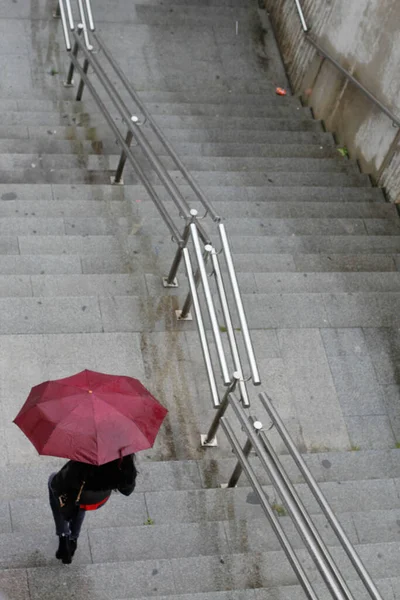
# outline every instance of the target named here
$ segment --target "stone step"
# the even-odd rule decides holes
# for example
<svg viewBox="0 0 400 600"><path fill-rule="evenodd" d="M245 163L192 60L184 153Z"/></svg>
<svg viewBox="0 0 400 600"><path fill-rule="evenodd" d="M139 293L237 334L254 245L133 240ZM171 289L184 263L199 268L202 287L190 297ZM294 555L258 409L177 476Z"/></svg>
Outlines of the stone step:
<svg viewBox="0 0 400 600"><path fill-rule="evenodd" d="M210 26L214 24L228 27L234 18L240 18L242 28L246 26L249 19L249 11L246 7L238 5L215 5L209 6L189 5L178 2L177 4L159 5L156 12L153 6L146 3L142 4L138 3L131 4L129 12L122 2L115 5L113 11L110 11L108 6L100 4L96 7L96 23L116 23L137 25L142 24L148 26L159 26L163 25L189 27L196 20L199 26ZM47 7L42 6L32 15L27 15L33 20L49 19Z"/></svg>
<svg viewBox="0 0 400 600"><path fill-rule="evenodd" d="M278 253L305 254L323 253L324 254L377 254L398 253L400 248L399 241L396 236L367 236L359 235L345 236L341 235L333 236L320 236L316 235L310 236L305 235L301 236L279 237L243 236L229 235L231 241L231 245L235 252L242 254L247 252L252 253L274 254Z"/></svg>
<svg viewBox="0 0 400 600"><path fill-rule="evenodd" d="M323 132L323 127L321 122L310 118L309 108L289 107L279 107L265 108L262 112L254 110L254 114L233 109L226 111L222 109L214 117L212 110L191 114L196 111L180 111L178 107L170 114L160 108L154 109L153 117L156 123L163 129L213 129L218 128L227 129L277 131L308 131ZM47 111L24 112L18 111L16 112L5 112L2 116L2 127L9 127L15 126L24 127L37 127L44 126L56 128L60 126L69 127L106 127L104 116L100 113L96 112L85 113L81 112L74 113L64 112L59 113ZM122 118L118 115L113 115L114 120L119 126L123 127Z"/></svg>
<svg viewBox="0 0 400 600"><path fill-rule="evenodd" d="M190 172L201 171L246 171L253 172L257 171L288 172L328 172L359 173L357 162L335 158L295 158L243 157L184 157L182 161ZM115 170L119 162L119 155L105 156L90 155L87 164L88 169L97 170L104 168ZM163 156L162 161L167 170L174 170L175 164L171 158ZM58 157L43 157L43 164L51 164ZM141 157L138 161L147 169L151 168L149 163ZM11 161L16 158L20 155L11 155ZM0 155L0 167L3 159Z"/></svg>
<svg viewBox="0 0 400 600"><path fill-rule="evenodd" d="M145 272L150 273L155 270L158 278L163 274L167 274L171 265L172 259L158 260L156 270L147 259L136 255L135 260L130 260L121 253L110 253L105 256L92 254L46 255L0 255L0 272L4 275L38 275L97 274L116 274ZM282 254L278 255L270 255L266 258L259 254L234 254L234 260L236 272L278 273L305 272L396 272L400 266L400 255L336 255L306 254L295 256ZM222 270L226 268L222 262Z"/></svg>
<svg viewBox="0 0 400 600"><path fill-rule="evenodd" d="M232 520L192 523L192 522L145 525L146 519L141 525L127 526L95 526L95 519L90 519L89 529L81 535L74 565L115 563L129 561L167 559L260 552L280 552L281 547L266 517L252 519L250 514L249 519L236 522ZM0 569L15 568L29 568L55 565L54 551L55 539L50 533L54 526L41 515L42 531L37 531L39 523L35 520L29 528L19 532L17 520L13 533L0 533ZM362 545L374 543L399 543L400 538L396 524L400 514L400 509L395 510L345 513L338 515L340 522L357 551L362 550ZM313 520L328 547L339 547L340 543L322 515L316 515ZM281 516L280 523L295 550L304 550L304 545L290 518L286 516ZM379 526L382 526L382 535L378 542L376 535Z"/></svg>
<svg viewBox="0 0 400 600"><path fill-rule="evenodd" d="M360 236L364 235L375 236L395 236L400 234L400 219L356 219L314 218L274 218L266 219L260 218L240 217L238 218L226 218L222 220L229 236L288 236L292 235L301 236L317 235L321 236L326 235L333 236L337 235ZM150 236L162 235L165 229L165 223L159 218L137 218L133 217L133 227L141 233ZM214 224L207 221L203 224L205 229L216 246L219 246L219 237ZM99 218L94 218L91 226L95 228L97 220L99 224L98 233L105 233L105 226ZM84 225L85 219L76 219L77 233L85 232ZM74 224L74 219L69 219L65 226L70 227ZM125 227L124 219L119 219L121 223L121 228ZM10 219L11 223L18 219ZM8 219L2 221L7 224ZM90 231L97 231L91 227Z"/></svg>
<svg viewBox="0 0 400 600"><path fill-rule="evenodd" d="M167 597L178 594L190 594L193 599L193 589L197 592L208 592L208 597L216 591L239 590L257 587L258 598L265 598L272 589L281 586L295 586L299 588L297 579L283 552L277 552L212 555L203 557L193 557L165 560L154 560L80 566L72 569L63 569L59 567L43 567L28 569L28 583L32 600L39 600L46 594L51 594L54 600L75 598L82 594L82 581L92 600L107 600L111 598L133 598L154 596L155 591L159 596ZM392 589L387 578L393 577L397 579L396 556L399 547L399 543L359 545L360 557L366 565L373 578L384 579L387 584L383 589ZM332 554L334 559L338 561L346 580L359 582L358 576L348 562L343 560L343 551L333 547ZM300 550L299 557L312 583L321 583L311 559L304 551ZM378 553L383 560L375 560ZM237 596L227 596L231 599Z"/></svg>
<svg viewBox="0 0 400 600"><path fill-rule="evenodd" d="M235 254L314 254L318 253L327 254L361 254L399 254L399 242L396 236L345 236L341 235L333 236L279 236L242 236L230 235L229 238ZM106 255L111 252L120 252L119 243L114 237L101 235L91 236L68 235L64 236L49 235L43 236L18 236L19 250L17 244L17 238L12 236L0 238L1 245L0 254L97 254ZM165 257L174 255L175 246L165 239L157 240L159 253L161 250ZM141 247L141 243L136 236L130 236L127 243L130 252L137 253Z"/></svg>
<svg viewBox="0 0 400 600"><path fill-rule="evenodd" d="M117 217L115 223L110 219L99 217L61 218L57 218L29 216L24 215L2 218L0 218L0 236L20 235L24 236L35 235L102 235L100 236L116 233L129 232L131 227L129 221L124 217Z"/></svg>
<svg viewBox="0 0 400 600"><path fill-rule="evenodd" d="M262 110L269 107L298 107L302 108L300 99L289 94L284 97L262 93L241 93L230 90L219 92L211 88L205 92L199 90L193 91L182 88L176 91L154 90L138 90L138 95L147 108L149 105L176 104L182 107L189 105L209 104L224 107L234 106L243 111L252 110L258 107ZM73 113L98 111L98 106L90 95L85 95L83 100L78 102L73 99L62 99L58 97L53 99L33 97L25 99L21 97L14 99L0 98L0 108L5 111L55 112L56 111L63 112L69 111Z"/></svg>
<svg viewBox="0 0 400 600"><path fill-rule="evenodd" d="M175 318L175 312L180 306L177 296L147 296L145 305L142 297L123 295L115 296L68 296L24 298L0 298L0 325L5 335L48 333L142 332L146 331L185 330L195 330L195 322L178 323ZM250 329L280 328L357 327L398 327L400 322L397 307L400 297L399 292L367 292L304 293L264 293L242 294ZM217 317L223 324L223 316L217 305ZM240 329L240 322L233 316L233 326ZM210 325L206 317L204 326L210 330ZM185 296L182 290L181 303ZM265 309L260 311L260 305Z"/></svg>
<svg viewBox="0 0 400 600"><path fill-rule="evenodd" d="M17 217L24 218L28 217L45 218L72 218L93 217L114 218L128 216L131 211L128 204L119 200L112 201L100 200L76 200L66 199L61 202L53 200L18 200L0 201L0 218L9 217ZM385 216L390 217L390 212L380 211L366 211L377 216ZM383 209L387 206L390 210L390 205L382 205Z"/></svg>
<svg viewBox="0 0 400 600"><path fill-rule="evenodd" d="M398 222L398 215L396 206L388 203L338 202L304 202L300 203L291 201L281 202L246 202L242 197L242 201L238 202L219 200L213 202L214 207L220 215L229 220L241 217L264 219L273 218L287 219L291 218L352 219L386 219ZM159 214L156 207L152 201L141 201L133 203L133 214L143 218L154 218ZM57 208L52 201L43 201L43 213L52 216L59 216L62 207ZM12 215L15 207L18 203L14 201L0 204L0 214ZM21 212L25 208L28 213L35 208L35 202L21 201L19 205ZM174 204L170 201L163 203L172 215L174 211ZM74 202L67 202L67 210L73 212ZM89 206L96 205L96 201L86 201L89 212ZM78 215L85 207L75 209ZM36 201L38 213L40 204ZM112 211L117 203L113 202Z"/></svg>
<svg viewBox="0 0 400 600"><path fill-rule="evenodd" d="M278 172L282 171L299 172L331 172L360 173L356 162L338 158L292 158L242 157L186 157L182 160L189 171L271 171ZM105 156L90 155L86 157L82 154L75 155L71 154L19 154L7 153L0 155L0 172L15 169L41 169L46 170L55 169L59 170L85 168L95 171L116 169L120 159L119 155ZM163 157L162 162L166 169L173 171L176 167L174 161L169 157ZM144 170L152 169L149 163L138 151L137 157Z"/></svg>
<svg viewBox="0 0 400 600"><path fill-rule="evenodd" d="M201 156L234 157L238 156L249 157L270 157L283 158L287 157L310 158L338 158L337 149L325 139L324 146L317 144L280 144L242 143L195 143L175 142L173 146L178 156ZM56 139L47 139L0 139L0 154L75 154L85 156L91 154L103 155L116 154L119 146L114 141L108 140L97 142ZM153 143L153 147L159 156L166 156L167 152L161 144ZM133 148L134 155L140 156L140 150Z"/></svg>
<svg viewBox="0 0 400 600"><path fill-rule="evenodd" d="M239 286L243 294L259 293L266 294L330 293L337 292L400 292L400 273L321 273L273 273L257 272L254 267L244 273L237 269ZM141 294L145 296L147 292L145 275L121 274L78 274L64 273L60 275L55 274L41 275L0 275L0 297L62 297L97 296L125 296ZM158 283L151 278L151 290L155 289ZM160 279L158 285L159 293L164 294ZM180 276L181 283L185 284L183 272ZM171 290L172 295L176 294L176 290Z"/></svg>
<svg viewBox="0 0 400 600"><path fill-rule="evenodd" d="M281 119L311 119L311 112L309 108L289 104L284 106L276 105L264 106L256 105L243 107L237 104L187 103L146 103L146 109L154 118L170 116L178 119L189 116L188 123L192 122L190 117L203 117L202 121L206 123L209 118L227 119L229 117L244 119L262 118ZM22 126L35 125L87 125L93 122L104 123L104 117L94 103L86 112L83 106L67 104L64 108L60 105L58 109L32 110L29 106L24 110L10 110L5 106L2 115L2 125L18 125ZM117 120L122 120L117 112L111 115ZM0 109L3 103L0 98ZM186 118L182 121L186 124Z"/></svg>
<svg viewBox="0 0 400 600"><path fill-rule="evenodd" d="M198 495L201 489L217 488L219 494L221 483L226 483L230 476L236 463L235 458L218 458L213 450L213 457L206 454L204 459L179 461L173 460L156 461L148 460L140 454L136 457L139 473L135 494L128 499L116 495L114 500L121 503L139 502L140 506L144 507L142 494L148 492L195 490ZM347 481L351 482L373 480L400 480L399 448L389 450L371 450L340 452L315 452L303 454L304 459L317 481L334 483ZM2 486L0 491L2 522L1 532L11 531L9 518L3 504L9 500L15 500L15 507L29 499L47 500L46 491L46 484L49 474L64 464L66 460L50 457L35 457L35 462L22 464L14 463L2 466L0 470L0 479ZM280 460L294 483L304 483L303 479L292 459L286 454L282 454ZM251 463L263 485L269 484L269 479L259 463L258 459L250 456ZM249 488L246 477L242 475L237 486ZM29 516L21 512L18 518L25 517L25 524L30 521ZM20 522L16 530L22 530L24 526ZM139 517L133 524L142 524ZM373 510L379 510L378 503ZM94 525L98 522L97 516L94 520ZM108 511L112 519L113 511ZM14 525L18 522L13 518Z"/></svg>
<svg viewBox="0 0 400 600"><path fill-rule="evenodd" d="M216 600L263 600L268 597L278 600L306 600L307 597L300 585L293 586L289 586L266 588L259 587L255 588L235 590L230 586L230 591L212 591L212 597ZM394 594L400 584L400 579L396 578L384 579L374 580L377 587L383 598L394 598ZM169 600L208 600L210 596L209 592L193 593L174 595L168 595ZM349 588L355 600L363 600L366 596L365 588L362 583L355 581L349 581ZM319 600L331 600L331 594L324 584L314 584L313 587ZM165 596L159 596L155 595L153 600L165 600ZM129 598L125 598L122 600L133 600L133 595ZM144 597L138 598L136 596L136 600L144 600Z"/></svg>
<svg viewBox="0 0 400 600"><path fill-rule="evenodd" d="M391 206L384 202L384 196L381 189L372 187L305 187L281 186L211 186L206 184L201 186L203 192L210 202L221 201L232 203L243 202L249 203L253 206L279 202L281 206L291 203L297 203L300 211L304 203L324 203L328 212L331 203L340 203L344 204L358 202L378 203L382 205ZM38 184L34 186L22 183L0 184L0 200L10 201L17 200L41 200L74 201L103 200L109 202L114 200L121 201L125 199L136 205L144 203L152 204L144 188L139 185L114 186L109 184L101 185L69 184ZM195 207L202 211L201 205L188 185L179 185L181 192L190 204L191 208ZM162 186L154 185L154 189L160 199L166 202L171 202L169 195Z"/></svg>
<svg viewBox="0 0 400 600"><path fill-rule="evenodd" d="M237 117L221 116L217 117L209 116L184 116L162 115L154 115L154 119L159 126L164 130L171 129L191 129L214 130L218 128L225 130L229 129L251 131L251 130L264 131L298 131L323 132L323 124L319 121L305 118L303 114L299 114L295 111L296 114L286 117L279 118L279 114L276 118L260 117ZM83 115L76 115L76 126L89 127L104 126L104 116L93 113L88 119L83 117ZM31 122L31 125L43 125L47 123L40 123ZM121 123L122 127L121 117L115 120ZM29 123L21 123L24 125L29 125ZM63 123L56 122L62 125Z"/></svg>
<svg viewBox="0 0 400 600"><path fill-rule="evenodd" d="M266 257L261 254L253 254L249 253L241 254L234 253L234 264L237 272L277 273L298 272L314 272L318 273L323 272L392 272L399 270L400 260L400 255L364 254L347 255L343 254L270 254ZM159 275L168 273L173 259L162 259L158 261ZM94 264L90 258L90 262L86 263L86 259L82 258L83 268L102 269L107 268L107 263L102 264L100 259ZM223 260L220 268L225 269Z"/></svg>
<svg viewBox="0 0 400 600"><path fill-rule="evenodd" d="M82 266L80 257L77 255L46 255L24 256L17 255L11 256L3 256L0 256L0 272L3 276L41 274L78 274L82 273ZM118 256L122 269L123 259Z"/></svg>
<svg viewBox="0 0 400 600"><path fill-rule="evenodd" d="M352 202L346 203L331 203L305 202L301 204L294 202L267 202L261 203L222 201L217 200L213 204L218 213L229 219L239 218L282 219L308 218L315 219L383 219L397 221L398 217L397 210L394 204ZM94 200L82 199L78 202L66 195L67 199L63 199L61 203L54 200L16 200L0 201L0 218L16 216L25 217L71 218L92 217L122 217L131 214L133 218L150 219L156 218L159 213L152 201L136 202L130 205L128 197L126 203L120 200ZM170 214L174 214L176 210L175 206L171 201L164 203ZM124 196L125 191L121 190Z"/></svg>
<svg viewBox="0 0 400 600"><path fill-rule="evenodd" d="M332 135L321 131L282 130L277 133L277 131L264 128L256 130L247 130L227 129L220 126L211 129L201 128L194 128L188 129L163 127L163 133L172 144L177 141L201 143L222 142L248 143L293 144L300 143L332 144ZM25 127L0 127L0 138L15 138L19 139L32 138L48 139L50 135L55 139L82 140L110 140L114 142L115 138L107 125L100 125L96 127L60 126L54 127L33 126ZM148 130L148 141L154 140L154 135ZM312 120L306 123L314 123Z"/></svg>
<svg viewBox="0 0 400 600"><path fill-rule="evenodd" d="M279 274L260 273L254 272L256 292L265 293L303 293L359 292L383 292L400 291L400 273L295 273L283 273ZM246 293L246 282L243 281L241 289Z"/></svg>
<svg viewBox="0 0 400 600"><path fill-rule="evenodd" d="M370 187L371 183L368 176L360 173L314 172L307 173L297 172L286 173L282 172L274 172L262 173L258 171L192 171L192 175L200 186L208 185L215 186L264 186L269 183L272 187L285 185L295 187L300 186L320 187L322 185L334 187ZM69 183L73 181L77 183L104 185L108 183L113 173L112 171L92 171L76 169L51 169L47 171L36 168L18 169L0 171L0 184L27 183ZM124 181L128 184L132 183L137 184L139 179L129 168L124 171ZM170 176L178 185L182 185L185 181L181 173L176 171L169 171ZM151 183L158 184L156 174L150 171L147 176Z"/></svg>
<svg viewBox="0 0 400 600"><path fill-rule="evenodd" d="M390 220L386 219L359 219L311 218L271 219L233 218L224 220L226 225L229 235L273 235L280 235L284 236L293 234L298 235L330 235L330 236L347 234L348 235L361 235L366 234L370 236L381 235L395 236L400 234L400 222L399 218Z"/></svg>

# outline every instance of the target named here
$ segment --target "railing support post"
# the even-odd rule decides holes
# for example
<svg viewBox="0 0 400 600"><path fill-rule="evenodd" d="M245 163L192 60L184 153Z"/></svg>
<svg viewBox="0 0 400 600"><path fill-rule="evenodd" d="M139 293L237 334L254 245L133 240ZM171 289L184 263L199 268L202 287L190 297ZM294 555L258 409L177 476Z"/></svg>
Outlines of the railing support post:
<svg viewBox="0 0 400 600"><path fill-rule="evenodd" d="M116 170L115 175L112 179L112 183L117 185L123 183L122 176L124 167L126 162L127 156L124 150L122 150L119 162ZM128 147L130 147L133 137L132 131L128 131L126 137L125 142Z"/></svg>
<svg viewBox="0 0 400 600"><path fill-rule="evenodd" d="M241 463L238 461L232 474L226 486L227 487L229 488L236 487L238 481L243 470ZM249 456L252 446L250 440L246 440L245 444L242 450L246 458Z"/></svg>
<svg viewBox="0 0 400 600"><path fill-rule="evenodd" d="M53 18L57 19L61 18L61 11L59 2L57 2L56 8L53 12Z"/></svg>
<svg viewBox="0 0 400 600"><path fill-rule="evenodd" d="M240 375L238 372L234 372L232 381L230 385L226 390L210 427L207 434L201 434L201 445L204 447L216 447L217 445L216 434L220 424L220 420L224 415L228 406L229 402L229 394L235 390L236 386L240 379Z"/></svg>
<svg viewBox="0 0 400 600"><path fill-rule="evenodd" d="M185 245L178 247L178 248L169 272L167 276L162 278L163 283L163 287L168 288L178 287L178 282L176 276L182 259L183 253L183 248L186 247L190 232L190 223L193 223L199 212L195 209L191 209L190 212L191 219L186 225L182 237Z"/></svg>
<svg viewBox="0 0 400 600"><path fill-rule="evenodd" d="M73 78L75 68L72 60L71 59L66 81L63 83L64 87L71 87L74 85ZM79 42L75 41L72 52L72 55L76 58L78 57L79 47L78 43ZM79 24L78 27L78 34L80 35L82 32L83 25Z"/></svg>
<svg viewBox="0 0 400 600"><path fill-rule="evenodd" d="M77 93L76 97L76 101L81 101L84 89L85 84L83 79L82 76L79 84ZM83 67L83 72L84 72L86 76L89 68L89 60L85 59Z"/></svg>
<svg viewBox="0 0 400 600"><path fill-rule="evenodd" d="M124 167L127 159L127 155L124 149L123 151L122 149L119 162L116 170L115 175L112 179L112 183L117 185L118 184L123 184L122 176ZM133 133L129 130L128 130L125 141L125 142L129 149L133 138ZM138 116L132 116L130 120L134 123L138 122Z"/></svg>
<svg viewBox="0 0 400 600"><path fill-rule="evenodd" d="M192 296L191 291L189 291L186 298L181 310L180 311L176 311L177 313L178 320L191 320L190 311L192 304ZM207 244L204 248L204 252L203 257L204 263L207 264L208 259L213 249L212 245ZM195 287L197 288L199 284L201 277L201 272L199 267L198 267L194 276Z"/></svg>
<svg viewBox="0 0 400 600"><path fill-rule="evenodd" d="M237 464L232 474L226 487L230 488L232 487L236 487L238 481L242 473L243 469L241 462L238 460ZM252 444L250 440L251 439L247 439L244 446L242 450L246 458L248 457L252 448ZM262 428L262 423L259 421L254 421L253 426L256 433L258 433Z"/></svg>

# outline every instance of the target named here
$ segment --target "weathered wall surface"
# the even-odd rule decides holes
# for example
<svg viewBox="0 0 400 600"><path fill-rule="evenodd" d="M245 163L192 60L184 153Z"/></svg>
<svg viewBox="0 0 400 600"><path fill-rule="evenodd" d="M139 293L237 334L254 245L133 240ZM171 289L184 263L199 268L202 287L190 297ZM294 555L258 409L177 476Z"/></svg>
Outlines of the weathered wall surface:
<svg viewBox="0 0 400 600"><path fill-rule="evenodd" d="M313 48L304 37L294 0L266 0L266 6L273 23L294 92L301 95L306 103L313 107L316 117L324 120L327 128L335 132L340 143L347 146L353 158L358 158L364 171L372 175L377 184L384 186L391 200L400 202L400 131L392 125L390 120L350 83L327 61L318 56ZM400 117L400 1L394 0L303 0L302 4L307 23L311 28L311 33L330 54L335 58L396 115Z"/></svg>

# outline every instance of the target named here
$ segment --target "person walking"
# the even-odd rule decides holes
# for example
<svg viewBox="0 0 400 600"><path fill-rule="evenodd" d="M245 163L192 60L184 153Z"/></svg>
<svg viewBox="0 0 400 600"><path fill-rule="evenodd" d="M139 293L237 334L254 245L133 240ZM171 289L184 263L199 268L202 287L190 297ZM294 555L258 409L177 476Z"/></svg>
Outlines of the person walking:
<svg viewBox="0 0 400 600"><path fill-rule="evenodd" d="M51 475L48 482L49 496L59 542L56 557L66 564L70 564L77 547L77 542L83 521L88 510L97 510L107 502L113 490L128 496L133 492L137 474L134 458L136 453L152 447L168 410L157 401L138 379L122 375L106 374L85 369L77 374L62 379L46 381L32 388L28 397L13 421L32 443L40 455L61 457L70 461L58 472Z"/></svg>
<svg viewBox="0 0 400 600"><path fill-rule="evenodd" d="M77 544L83 522L87 511L96 510L103 506L109 499L113 490L128 496L134 491L137 473L134 453L99 466L84 463L72 460L65 464L59 472L51 474L48 481L49 497L50 505L55 522L56 534L59 538L59 546L55 557L65 564L70 564L77 548Z"/></svg>

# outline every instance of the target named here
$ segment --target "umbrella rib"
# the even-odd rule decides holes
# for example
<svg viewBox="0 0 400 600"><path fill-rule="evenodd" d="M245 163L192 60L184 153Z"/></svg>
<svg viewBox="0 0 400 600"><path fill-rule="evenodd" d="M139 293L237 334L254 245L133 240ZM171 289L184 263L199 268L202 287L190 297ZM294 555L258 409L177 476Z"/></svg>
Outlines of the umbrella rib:
<svg viewBox="0 0 400 600"><path fill-rule="evenodd" d="M102 398L97 394L96 393L96 398L108 406L112 406L116 412L126 419L131 420L129 421L133 422L130 418L118 409L119 408L112 404ZM145 434L136 422L134 424L144 437L146 438ZM124 397L124 395L122 394L114 394L116 395Z"/></svg>

